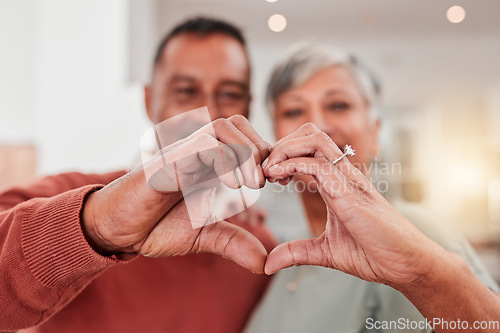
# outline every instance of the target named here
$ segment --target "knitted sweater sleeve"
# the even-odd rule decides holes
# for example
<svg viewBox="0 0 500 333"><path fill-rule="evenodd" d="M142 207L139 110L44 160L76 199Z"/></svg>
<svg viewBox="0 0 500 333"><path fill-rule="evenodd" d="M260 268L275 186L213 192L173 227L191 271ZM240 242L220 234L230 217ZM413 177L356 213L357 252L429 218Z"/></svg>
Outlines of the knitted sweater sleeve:
<svg viewBox="0 0 500 333"><path fill-rule="evenodd" d="M29 187L12 189L0 195L0 331L14 331L24 328L35 326L45 321L67 304L96 277L102 272L113 265L130 260L133 256L116 256L104 257L95 252L85 239L80 222L80 214L87 194L100 188L120 174L108 174L108 178L101 176L83 175L77 173L45 178Z"/></svg>

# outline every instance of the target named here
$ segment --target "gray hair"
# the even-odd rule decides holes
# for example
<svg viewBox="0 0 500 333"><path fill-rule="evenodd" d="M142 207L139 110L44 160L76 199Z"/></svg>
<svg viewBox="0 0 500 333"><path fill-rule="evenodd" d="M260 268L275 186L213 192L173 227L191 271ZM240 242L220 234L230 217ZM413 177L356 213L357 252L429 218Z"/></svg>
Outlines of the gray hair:
<svg viewBox="0 0 500 333"><path fill-rule="evenodd" d="M326 43L315 42L301 44L295 47L278 62L274 69L267 85L266 102L269 111L273 112L275 103L277 98L286 91L302 84L319 71L331 66L343 66L351 71L353 75L358 82L369 106L371 118L374 120L378 118L378 110L381 98L381 88L379 83L375 76L352 55L339 48L336 48Z"/></svg>

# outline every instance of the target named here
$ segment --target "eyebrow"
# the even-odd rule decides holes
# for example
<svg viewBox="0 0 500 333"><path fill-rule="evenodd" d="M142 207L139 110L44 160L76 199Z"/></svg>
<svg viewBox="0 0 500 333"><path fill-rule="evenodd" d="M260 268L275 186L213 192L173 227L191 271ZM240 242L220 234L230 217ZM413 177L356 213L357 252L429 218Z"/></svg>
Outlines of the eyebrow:
<svg viewBox="0 0 500 333"><path fill-rule="evenodd" d="M243 82L232 80L224 80L219 84L222 85L227 85L236 86L242 89L243 90L247 90L249 85Z"/></svg>
<svg viewBox="0 0 500 333"><path fill-rule="evenodd" d="M171 78L170 82L173 83L185 82L192 83L197 81L197 79L191 76L181 75L175 75ZM236 86L244 90L248 90L248 85L247 83L234 80L226 79L228 80L224 80L218 85L229 85Z"/></svg>
<svg viewBox="0 0 500 333"><path fill-rule="evenodd" d="M344 91L335 89L334 89L327 91L327 93L323 96L328 97L335 95L342 94L347 94Z"/></svg>
<svg viewBox="0 0 500 333"><path fill-rule="evenodd" d="M194 77L187 76L185 75L175 75L171 78L170 82L172 83L181 82L194 82L196 81Z"/></svg>

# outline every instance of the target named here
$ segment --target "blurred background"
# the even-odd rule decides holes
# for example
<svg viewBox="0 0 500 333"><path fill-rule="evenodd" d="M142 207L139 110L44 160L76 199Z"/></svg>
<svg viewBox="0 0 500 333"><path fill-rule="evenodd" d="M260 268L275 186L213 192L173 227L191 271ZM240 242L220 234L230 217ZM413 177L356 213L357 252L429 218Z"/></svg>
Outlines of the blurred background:
<svg viewBox="0 0 500 333"><path fill-rule="evenodd" d="M474 244L496 277L500 279L499 239L500 233L500 0L444 0L440 1L360 0L341 1L309 0L98 0L77 1L57 0L0 0L0 190L16 184L25 184L39 176L67 171L100 172L129 167L139 154L139 138L148 127L143 105L143 84L149 80L152 59L158 41L172 26L189 17L207 15L228 20L241 27L247 38L253 69L252 122L266 140L274 140L263 101L264 89L271 67L288 47L298 41L325 38L352 51L380 77L383 86L382 163L400 163L401 168L384 176L389 185L387 195L419 203L444 218Z"/></svg>

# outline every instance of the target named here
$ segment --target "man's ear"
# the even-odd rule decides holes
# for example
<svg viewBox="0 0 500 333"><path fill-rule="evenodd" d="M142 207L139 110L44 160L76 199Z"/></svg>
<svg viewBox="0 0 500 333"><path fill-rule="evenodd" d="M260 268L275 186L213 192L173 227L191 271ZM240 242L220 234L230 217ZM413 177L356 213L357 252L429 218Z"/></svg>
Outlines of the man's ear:
<svg viewBox="0 0 500 333"><path fill-rule="evenodd" d="M151 91L152 89L150 84L148 84L144 86L144 99L145 107L147 115L151 122L155 122L153 120L153 114L151 102Z"/></svg>

